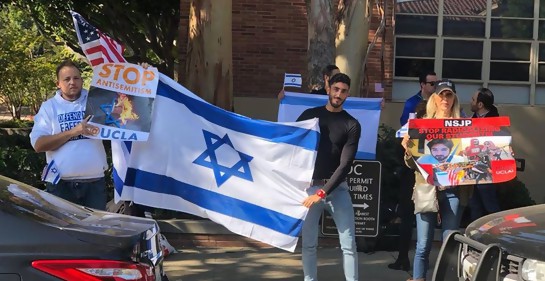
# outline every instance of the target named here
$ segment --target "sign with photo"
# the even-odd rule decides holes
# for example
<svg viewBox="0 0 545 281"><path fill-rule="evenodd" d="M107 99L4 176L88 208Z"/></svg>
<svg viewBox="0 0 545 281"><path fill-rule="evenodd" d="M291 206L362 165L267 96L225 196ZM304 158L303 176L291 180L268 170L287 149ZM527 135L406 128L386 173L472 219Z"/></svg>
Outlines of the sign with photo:
<svg viewBox="0 0 545 281"><path fill-rule="evenodd" d="M506 182L516 177L516 164L511 147L511 135L507 130L510 125L509 117L494 117L490 118L450 119L410 119L408 133L410 137L409 147L420 172L427 178L428 183L438 186L451 186Z"/></svg>
<svg viewBox="0 0 545 281"><path fill-rule="evenodd" d="M99 128L99 133L95 136L88 136L92 138L128 141L147 141L151 127L152 111L158 83L158 72L156 68L144 68L138 65L127 63L106 63L93 67L94 73L87 101L85 116L93 116L89 123Z"/></svg>

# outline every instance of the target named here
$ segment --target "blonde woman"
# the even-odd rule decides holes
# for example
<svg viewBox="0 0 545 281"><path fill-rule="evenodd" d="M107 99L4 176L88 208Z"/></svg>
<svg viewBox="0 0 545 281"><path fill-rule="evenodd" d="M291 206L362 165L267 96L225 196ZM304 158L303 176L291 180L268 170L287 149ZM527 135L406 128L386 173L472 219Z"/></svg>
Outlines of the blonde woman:
<svg viewBox="0 0 545 281"><path fill-rule="evenodd" d="M415 211L416 216L417 234L417 242L413 266L413 279L408 279L412 281L424 281L429 267L429 255L437 221L437 212L421 212ZM453 82L449 80L440 80L437 84L436 92L431 95L426 105L426 115L422 118L437 119L460 118L460 105L456 95L455 86ZM443 239L450 230L458 230L460 222L461 208L459 193L458 188L442 187L437 187L437 196L442 224ZM416 166L415 161L408 148L409 138L407 134L402 141L402 145L405 149L405 163L411 168L415 169L415 187L428 184L426 180L418 170Z"/></svg>

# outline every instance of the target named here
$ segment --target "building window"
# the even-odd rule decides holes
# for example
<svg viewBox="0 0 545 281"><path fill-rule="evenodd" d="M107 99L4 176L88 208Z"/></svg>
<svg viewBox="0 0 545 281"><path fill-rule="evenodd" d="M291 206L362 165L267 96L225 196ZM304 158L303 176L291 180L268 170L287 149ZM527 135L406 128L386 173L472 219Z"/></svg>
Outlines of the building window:
<svg viewBox="0 0 545 281"><path fill-rule="evenodd" d="M545 83L545 43L543 43L539 45L539 61L538 78L538 82Z"/></svg>
<svg viewBox="0 0 545 281"><path fill-rule="evenodd" d="M443 19L443 35L446 37L469 37L480 38L484 37L485 33L485 19L481 17L470 17L448 16L444 16Z"/></svg>
<svg viewBox="0 0 545 281"><path fill-rule="evenodd" d="M541 0L396 0L395 53L395 80L402 81L415 80L421 70L435 70L440 78L449 78L466 85L502 87L515 86L530 94L520 99L535 105L537 100L545 101L545 97L535 97L541 92L545 93L545 39L545 1ZM500 98L499 102L513 103L514 98ZM537 87L544 90L536 92Z"/></svg>

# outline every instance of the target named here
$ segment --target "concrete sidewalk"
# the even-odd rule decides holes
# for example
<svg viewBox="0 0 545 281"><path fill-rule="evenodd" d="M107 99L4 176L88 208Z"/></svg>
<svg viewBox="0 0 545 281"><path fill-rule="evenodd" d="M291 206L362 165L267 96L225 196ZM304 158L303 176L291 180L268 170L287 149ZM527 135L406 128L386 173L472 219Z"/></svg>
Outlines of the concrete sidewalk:
<svg viewBox="0 0 545 281"><path fill-rule="evenodd" d="M213 248L208 248L178 249L179 253L168 256L164 264L166 272L171 281L200 281L233 280L238 281L273 280L302 281L303 277L301 262L301 248L296 249L295 254L274 248L227 247ZM359 253L359 264L360 280L366 281L393 280L406 281L411 275L407 272L387 269L387 265L395 260L397 252L378 251L373 253ZM342 256L339 248L325 247L318 250L318 272L320 280L344 280L342 268ZM427 275L430 280L440 246L439 242L434 244L430 257L430 270ZM411 260L414 255L414 251L410 251Z"/></svg>

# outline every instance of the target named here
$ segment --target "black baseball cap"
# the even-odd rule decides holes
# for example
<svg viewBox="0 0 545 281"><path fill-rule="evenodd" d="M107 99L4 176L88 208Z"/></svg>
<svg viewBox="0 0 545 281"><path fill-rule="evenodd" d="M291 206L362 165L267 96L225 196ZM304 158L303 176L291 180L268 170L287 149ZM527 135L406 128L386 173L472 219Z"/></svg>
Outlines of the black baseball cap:
<svg viewBox="0 0 545 281"><path fill-rule="evenodd" d="M453 92L454 93L456 93L455 86L455 85L451 80L445 79L443 79L436 82L436 93L438 94L443 91L445 90L449 90Z"/></svg>

